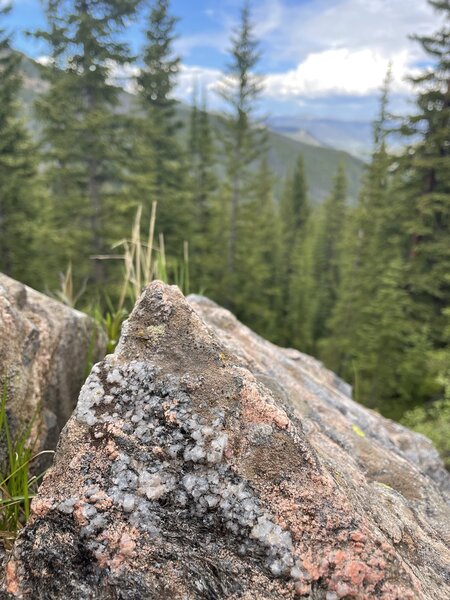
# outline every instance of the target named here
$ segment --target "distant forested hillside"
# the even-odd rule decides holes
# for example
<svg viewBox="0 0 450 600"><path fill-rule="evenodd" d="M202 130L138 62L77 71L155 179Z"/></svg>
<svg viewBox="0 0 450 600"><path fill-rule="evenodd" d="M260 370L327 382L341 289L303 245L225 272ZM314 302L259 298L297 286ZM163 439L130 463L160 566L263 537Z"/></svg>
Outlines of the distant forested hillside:
<svg viewBox="0 0 450 600"><path fill-rule="evenodd" d="M364 163L345 151L337 150L330 147L321 147L316 144L298 141L274 131L269 130L268 134L269 150L269 165L280 179L292 174L298 156L301 152L304 158L306 175L308 182L311 199L315 202L322 202L331 191L333 176L339 164L345 165L348 181L348 198L352 203L356 200L361 184ZM46 88L46 83L42 77L42 66L38 64L29 57L22 56L22 69L24 77L24 83L21 93L24 112L30 120L30 127L34 130L39 127L33 113L33 104L36 99ZM118 108L121 112L130 113L141 111L138 98L122 90L120 97L120 103ZM179 135L182 140L188 134L192 108L185 104L177 102L177 114L184 127L179 129ZM218 115L211 113L211 126L220 133L221 128Z"/></svg>
<svg viewBox="0 0 450 600"><path fill-rule="evenodd" d="M311 143L315 143L322 146L345 150L355 156L365 158L369 156L371 149L373 128L371 122L332 119L295 116L276 116L269 119L270 126L273 130L293 139L302 141L310 139Z"/></svg>

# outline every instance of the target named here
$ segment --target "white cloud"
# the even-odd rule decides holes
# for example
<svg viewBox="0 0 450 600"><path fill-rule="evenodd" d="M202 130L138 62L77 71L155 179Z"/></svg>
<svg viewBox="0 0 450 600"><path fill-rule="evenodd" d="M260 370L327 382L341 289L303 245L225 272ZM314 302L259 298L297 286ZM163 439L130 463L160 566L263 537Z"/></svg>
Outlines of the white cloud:
<svg viewBox="0 0 450 600"><path fill-rule="evenodd" d="M309 54L306 59L295 68L284 73L269 75L266 79L266 94L274 98L313 97L321 97L329 95L344 95L361 96L378 92L386 74L389 63L389 59L380 52L367 48L359 50L351 50L347 48L339 48ZM401 93L406 93L410 91L410 87L405 81L406 74L411 71L408 62L408 53L404 51L391 57L393 80L392 90Z"/></svg>
<svg viewBox="0 0 450 600"><path fill-rule="evenodd" d="M267 41L267 52L279 58L302 60L310 53L333 48L347 48L353 50L369 48L385 55L395 53L408 48L412 54L419 54L415 44L407 38L412 33L430 32L440 20L426 0L318 0L298 6L289 6L281 0L273 0L281 13L282 26L274 30Z"/></svg>
<svg viewBox="0 0 450 600"><path fill-rule="evenodd" d="M108 82L121 87L126 91L133 94L137 92L137 86L136 79L140 72L140 69L135 65L129 63L119 64L116 61L108 60L107 65L109 72Z"/></svg>
<svg viewBox="0 0 450 600"><path fill-rule="evenodd" d="M324 98L335 95L348 96L364 96L378 93L385 77L390 60L379 52L370 49L352 50L340 48L310 54L295 68L282 73L270 73L264 79L264 96L271 99L282 100L296 100L316 98ZM195 85L207 91L210 103L215 108L219 108L221 103L216 94L223 76L220 70L189 65L182 65L178 79L176 97L185 102L191 102ZM402 51L391 57L393 82L391 91L405 95L412 90L405 79L408 74L416 74L417 70L410 68L408 52Z"/></svg>
<svg viewBox="0 0 450 600"><path fill-rule="evenodd" d="M176 97L180 100L188 103L192 102L195 85L201 91L207 91L208 103L213 109L218 106L216 95L213 93L216 89L219 81L222 75L220 70L207 68L196 66L181 65L180 72L178 76L177 85L175 92Z"/></svg>
<svg viewBox="0 0 450 600"><path fill-rule="evenodd" d="M52 64L54 59L51 56L47 55L41 55L35 59L37 63L42 65L44 66L48 66Z"/></svg>
<svg viewBox="0 0 450 600"><path fill-rule="evenodd" d="M436 29L441 19L425 0L317 0L305 3L289 3L284 0L263 0L253 3L256 35L264 42L264 70L269 71L265 93L272 98L287 99L322 97L335 94L365 96L378 91L384 79L389 61L393 67L393 92L408 93L409 87L405 80L406 76L415 72L416 63L425 58L418 44L409 39L411 33L427 33ZM228 48L227 39L236 22L218 8L216 18L222 21L221 33L192 36L181 43L188 54L194 47L210 47L223 52ZM234 0L228 0L229 4L235 6Z"/></svg>
<svg viewBox="0 0 450 600"><path fill-rule="evenodd" d="M278 70L280 64L295 61L296 66L281 73L270 73L266 81L266 94L272 98L288 100L331 96L337 94L347 96L365 96L377 93L384 79L389 62L392 62L393 77L392 92L406 94L412 90L406 79L408 75L417 74L416 64L425 58L420 46L408 37L413 33L429 33L441 25L442 20L425 0L318 0L298 6L289 6L282 0L269 0L277 5L277 17L283 25L275 28L266 36L265 43L268 61L272 71Z"/></svg>

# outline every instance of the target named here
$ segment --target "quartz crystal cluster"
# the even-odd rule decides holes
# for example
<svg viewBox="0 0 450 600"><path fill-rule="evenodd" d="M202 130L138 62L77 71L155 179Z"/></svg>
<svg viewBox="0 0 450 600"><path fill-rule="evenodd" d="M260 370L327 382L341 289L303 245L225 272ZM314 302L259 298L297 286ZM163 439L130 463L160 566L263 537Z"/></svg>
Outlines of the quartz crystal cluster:
<svg viewBox="0 0 450 600"><path fill-rule="evenodd" d="M132 361L126 365L115 364L114 357L110 357L110 361L94 368L81 392L75 418L93 429L95 438L101 440L111 430L124 441L124 448L118 450L111 465L109 477L111 484L107 491L108 498L125 513L130 524L154 536L161 535L161 526L158 514L160 503L172 506L194 518L200 518L204 525L212 528L220 524L239 540L239 551L244 554L259 544L265 552L267 567L274 576L300 577L301 571L294 557L291 535L274 522L273 516L263 507L247 482L240 479L230 468L224 455L229 437L224 427L225 413L219 408L214 411L210 423L193 411L189 395L182 391L180 380L172 375L161 378L158 368L148 362ZM88 522L83 529L83 534L89 538L100 533L106 522L93 506L88 506L83 513ZM59 509L66 512L77 503L76 498L60 503ZM102 543L95 540L90 545L94 553L102 549ZM94 486L85 493L89 497L99 492L99 488Z"/></svg>

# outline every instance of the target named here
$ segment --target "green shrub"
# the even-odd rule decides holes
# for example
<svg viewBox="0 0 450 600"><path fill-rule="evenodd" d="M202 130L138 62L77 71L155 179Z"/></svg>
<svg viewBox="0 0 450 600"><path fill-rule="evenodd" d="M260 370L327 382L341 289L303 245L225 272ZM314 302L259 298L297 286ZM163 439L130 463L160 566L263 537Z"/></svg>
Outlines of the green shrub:
<svg viewBox="0 0 450 600"><path fill-rule="evenodd" d="M419 406L407 412L402 419L402 423L406 426L428 437L433 443L441 455L445 464L446 468L450 470L450 392L442 399L436 401L428 407Z"/></svg>

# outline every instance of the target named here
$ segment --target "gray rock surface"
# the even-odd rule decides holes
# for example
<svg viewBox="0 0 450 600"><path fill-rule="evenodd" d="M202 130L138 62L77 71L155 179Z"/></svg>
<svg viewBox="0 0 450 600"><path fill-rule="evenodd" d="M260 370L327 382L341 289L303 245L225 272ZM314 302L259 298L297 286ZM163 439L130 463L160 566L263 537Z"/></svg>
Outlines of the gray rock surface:
<svg viewBox="0 0 450 600"><path fill-rule="evenodd" d="M424 473L433 479L443 492L450 494L450 477L437 451L429 439L404 427L353 401L351 386L327 369L317 359L293 349L282 349L263 339L237 320L232 314L205 297L192 295L188 299L197 312L216 332L229 351L244 360L256 377L264 379L267 385L276 387L291 402L302 419L304 430L318 430L326 436L334 436L355 453L364 464L367 474L371 476L371 464L364 451L369 440L377 444L370 449L369 455L378 455L377 448L383 448L414 464ZM380 456L374 476L378 482L384 477L387 484L396 487L396 474L380 468L383 462ZM319 436L317 444L319 450L324 443ZM277 382L282 382L281 388Z"/></svg>
<svg viewBox="0 0 450 600"><path fill-rule="evenodd" d="M48 473L33 504L33 515L21 534L8 561L1 599L63 600L112 599L142 600L243 599L248 600L308 598L322 600L379 598L439 600L450 597L448 534L449 513L445 496L446 476L429 442L354 404L346 394L349 390L316 361L297 352L280 349L256 336L226 311L208 301L194 297L187 302L177 288L155 282L146 289L125 326L118 349L93 369L81 393L75 413L62 433L53 468Z"/></svg>
<svg viewBox="0 0 450 600"><path fill-rule="evenodd" d="M106 340L93 321L86 315L70 308L0 273L0 385L2 391L5 380L7 387L7 412L13 432L21 431L34 418L34 433L38 440L38 447L50 449L55 447L61 430L72 413L81 387L84 381L89 360L97 361L104 355Z"/></svg>

